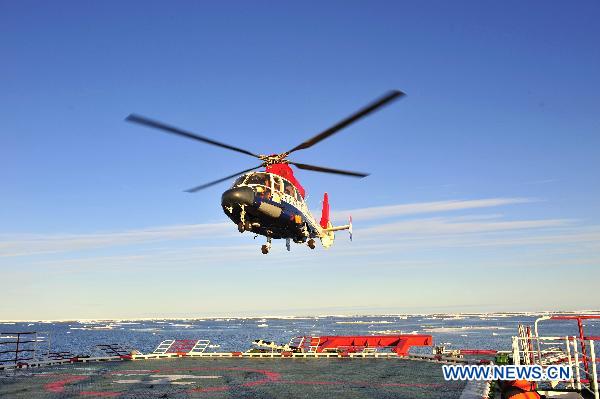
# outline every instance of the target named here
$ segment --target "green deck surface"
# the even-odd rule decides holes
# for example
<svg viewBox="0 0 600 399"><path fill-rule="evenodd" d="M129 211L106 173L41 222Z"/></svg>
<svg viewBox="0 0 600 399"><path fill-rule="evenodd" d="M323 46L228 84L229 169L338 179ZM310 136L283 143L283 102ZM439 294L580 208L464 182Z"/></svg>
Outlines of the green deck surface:
<svg viewBox="0 0 600 399"><path fill-rule="evenodd" d="M411 360L393 359L208 359L179 358L171 359L92 363L81 363L35 369L26 369L0 372L0 398L99 398L103 397L124 398L365 398L458 398L465 384L460 382L445 382L439 364Z"/></svg>

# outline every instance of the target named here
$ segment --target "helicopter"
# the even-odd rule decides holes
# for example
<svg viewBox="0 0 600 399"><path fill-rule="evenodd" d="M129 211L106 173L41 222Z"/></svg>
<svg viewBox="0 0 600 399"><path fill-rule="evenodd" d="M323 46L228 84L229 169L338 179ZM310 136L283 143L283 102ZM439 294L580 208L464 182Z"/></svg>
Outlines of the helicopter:
<svg viewBox="0 0 600 399"><path fill-rule="evenodd" d="M306 204L306 192L294 175L291 165L304 170L362 178L369 174L299 163L288 159L289 154L309 148L340 131L355 122L405 95L402 91L392 90L336 124L285 152L266 155L256 154L248 150L224 143L136 114L131 114L124 120L247 155L259 159L262 164L184 191L194 193L220 183L237 177L231 187L222 194L221 203L223 211L236 225L240 233L249 232L266 237L266 243L260 247L263 254L268 254L272 245L272 239L286 239L286 249L290 252L291 242L305 244L311 249L315 249L315 239L319 239L323 248L328 248L333 244L336 231L348 230L352 241L352 220L350 216L347 225L333 226L330 220L330 211L328 194L324 192L321 217L318 223ZM261 167L266 170L257 172Z"/></svg>

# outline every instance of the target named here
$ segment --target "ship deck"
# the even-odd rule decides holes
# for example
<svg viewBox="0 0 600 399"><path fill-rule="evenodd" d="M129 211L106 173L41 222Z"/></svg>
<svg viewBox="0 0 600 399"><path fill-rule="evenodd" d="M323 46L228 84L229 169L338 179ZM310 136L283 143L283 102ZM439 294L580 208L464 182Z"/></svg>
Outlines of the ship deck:
<svg viewBox="0 0 600 399"><path fill-rule="evenodd" d="M333 358L329 359L235 358L187 358L156 359L67 364L48 367L0 371L0 397L15 398L85 398L104 397L127 398L313 398L459 398L465 386L464 382L444 381L440 364L431 362L405 359L353 359Z"/></svg>

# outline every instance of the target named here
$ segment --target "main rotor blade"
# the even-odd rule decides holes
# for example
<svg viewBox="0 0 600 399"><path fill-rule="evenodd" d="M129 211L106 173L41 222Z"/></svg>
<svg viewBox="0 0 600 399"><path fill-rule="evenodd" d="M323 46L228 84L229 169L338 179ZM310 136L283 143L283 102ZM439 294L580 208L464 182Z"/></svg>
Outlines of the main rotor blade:
<svg viewBox="0 0 600 399"><path fill-rule="evenodd" d="M363 108L335 125L288 151L288 154L295 151L308 148L330 136L341 130L351 124L375 111L394 100L400 98L406 94L398 90L394 90L389 92L382 97Z"/></svg>
<svg viewBox="0 0 600 399"><path fill-rule="evenodd" d="M247 150L219 142L199 135L188 132L183 130L148 118L134 114L130 114L125 120L131 122L162 130L174 134L182 136L231 150L249 155L258 158L259 156Z"/></svg>
<svg viewBox="0 0 600 399"><path fill-rule="evenodd" d="M209 187L217 184L232 178L246 173L257 169L263 166L264 165L260 165L249 169L245 170L217 180L186 190L184 192L193 193Z"/></svg>
<svg viewBox="0 0 600 399"><path fill-rule="evenodd" d="M317 166L305 164L293 162L288 162L291 164L301 169L314 171L321 172L337 174L350 176L357 177L361 177L359 178L365 177L369 175L368 173L357 172L341 170L329 168Z"/></svg>

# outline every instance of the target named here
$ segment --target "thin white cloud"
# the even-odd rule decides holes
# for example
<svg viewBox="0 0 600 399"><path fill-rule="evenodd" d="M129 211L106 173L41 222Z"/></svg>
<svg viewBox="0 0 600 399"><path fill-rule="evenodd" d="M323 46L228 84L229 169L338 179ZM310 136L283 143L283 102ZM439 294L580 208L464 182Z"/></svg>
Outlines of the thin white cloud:
<svg viewBox="0 0 600 399"><path fill-rule="evenodd" d="M333 259L344 263L344 267L359 264L371 267L387 260L390 266L403 267L434 261L422 258L423 250L451 248L482 249L488 247L532 248L527 251L531 260L527 263L521 256L507 263L521 262L525 265L538 265L549 259L553 259L555 265L588 265L594 262L600 246L600 226L584 226L556 227L554 223L530 223L513 225L513 229L505 230L506 226L499 230L497 226L476 229L470 232L450 229L443 233L432 229L424 229L419 232L407 230L401 234L391 234L387 231L365 236L363 230L358 231L355 242L350 243L344 233L340 234L333 249L327 250L319 249L312 251L303 246L293 246L291 252L285 251L283 240L276 240L271 254L265 258L259 251L260 242L250 240L242 245L227 242L220 245L196 245L189 243L184 247L173 248L169 244L140 248L133 247L125 248L120 255L99 256L81 251L74 251L63 258L29 261L27 270L18 269L16 273L39 272L40 268L46 268L45 273L75 273L98 269L113 270L144 271L167 268L171 271L223 267L239 268L251 264L253 272L293 269L311 267L316 264L330 263ZM484 264L489 266L499 264L500 260L495 257ZM573 264L565 260L578 258ZM466 219L462 216L448 221ZM509 258L513 256L509 251Z"/></svg>
<svg viewBox="0 0 600 399"><path fill-rule="evenodd" d="M396 222L384 224L362 229L361 235L365 237L377 236L387 234L401 235L410 234L427 234L431 235L450 234L481 233L485 232L515 230L548 228L551 227L560 227L568 225L572 221L564 219L527 220L509 221L486 220L468 221L463 221L465 218L446 218L439 217Z"/></svg>
<svg viewBox="0 0 600 399"><path fill-rule="evenodd" d="M528 198L489 198L491 199L468 200L454 200L392 205L386 206L362 208L347 210L343 210L332 212L332 219L341 220L345 220L350 215L356 220L370 220L391 217L417 214L432 213L436 213L463 210L495 207L516 204L528 203L537 201L536 199Z"/></svg>
<svg viewBox="0 0 600 399"><path fill-rule="evenodd" d="M596 254L600 248L600 226L544 227L534 228L529 224L530 228L509 230L487 229L487 231L465 232L456 231L437 232L433 230L400 234L393 234L380 231L372 236L364 235L362 230L354 233L356 244L347 245L343 242L343 254L352 256L365 255L369 256L393 253L402 253L406 255L406 251L422 249L461 248L508 247L516 248L523 247L545 247L544 253L574 254Z"/></svg>
<svg viewBox="0 0 600 399"><path fill-rule="evenodd" d="M176 271L180 265L187 269L191 264L195 269L203 267L212 267L218 263L224 263L246 259L249 253L261 253L256 245L224 245L218 246L185 247L177 249L151 248L141 253L135 249L130 249L121 255L99 256L87 256L83 255L72 258L30 261L28 271L43 268L54 273L64 273L83 272L93 270L132 270L146 271L153 268L163 268L167 265L170 272Z"/></svg>
<svg viewBox="0 0 600 399"><path fill-rule="evenodd" d="M563 252L566 246L575 245L584 249L597 249L600 242L600 227L596 226L590 227L583 227L564 229L558 231L550 232L545 231L538 234L520 235L508 237L500 237L496 236L485 239L473 240L464 243L471 247L482 246L513 246L536 245L559 245Z"/></svg>
<svg viewBox="0 0 600 399"><path fill-rule="evenodd" d="M156 256L183 264L187 262L230 261L239 260L252 251L258 252L259 243L251 240L240 245L232 243L223 247L213 247L220 244L214 238L228 239L239 235L232 223L220 223L166 226L105 233L40 235L0 236L0 258L60 253L64 253L65 265L86 265L115 262L129 265L154 263ZM404 220L364 227L355 230L356 243L349 247L339 242L348 240L343 232L338 234L337 256L386 253L402 248L508 246L561 244L596 245L600 240L600 232L592 228L586 229L575 225L573 221L565 219L517 220L510 221L502 220L499 214L477 214L448 217L435 217ZM402 204L349 211L365 220L378 218L383 215L392 216L434 212L449 212L457 210L495 207L510 204L526 203L534 200L525 198L493 198L467 201L443 201L414 204ZM291 254L284 254L286 261L304 260L306 254L302 247L294 246ZM117 248L122 255L111 253L85 253L95 249L111 250ZM203 239L192 246L185 244L186 240ZM275 253L264 259L266 263L277 257ZM88 255L107 257L86 259ZM139 246L149 243L154 245L143 247ZM160 249L156 244L163 241ZM177 242L178 247L173 246L173 242ZM55 262L51 258L46 261Z"/></svg>
<svg viewBox="0 0 600 399"><path fill-rule="evenodd" d="M192 239L204 237L218 237L233 234L231 223L212 223L210 224L173 225L115 232L78 234L22 235L10 238L0 238L0 257L23 256L45 253L67 252L80 250L138 244L165 241Z"/></svg>

